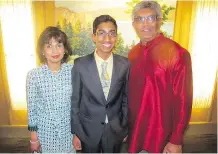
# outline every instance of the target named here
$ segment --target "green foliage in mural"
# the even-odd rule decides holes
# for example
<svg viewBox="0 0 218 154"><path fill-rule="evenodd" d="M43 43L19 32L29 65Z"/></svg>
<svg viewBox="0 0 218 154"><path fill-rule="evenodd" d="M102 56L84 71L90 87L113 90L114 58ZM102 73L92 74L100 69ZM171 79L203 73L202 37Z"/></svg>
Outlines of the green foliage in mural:
<svg viewBox="0 0 218 154"><path fill-rule="evenodd" d="M91 34L91 27L89 23L87 27L88 28L82 28L81 24L79 20L77 20L73 26L71 22L66 23L68 22L67 21L65 18L63 21L63 27L61 27L59 22L57 23L57 27L58 27L64 31L68 37L69 42L73 50L73 55L76 55L81 56L86 55L94 51L94 45L92 41Z"/></svg>
<svg viewBox="0 0 218 154"><path fill-rule="evenodd" d="M61 29L61 27L59 22L58 20L56 27L60 29Z"/></svg>
<svg viewBox="0 0 218 154"><path fill-rule="evenodd" d="M125 47L123 38L122 37L121 33L118 33L117 38L117 40L115 48L114 53L124 56L127 56L129 51L130 50L128 46Z"/></svg>
<svg viewBox="0 0 218 154"><path fill-rule="evenodd" d="M73 43L74 45L72 47L76 54L80 56L86 55L94 51L95 47L94 43L93 43L92 39L91 35L92 36L91 26L89 23L86 28L82 28L80 23L81 22L77 21L75 26L74 29L75 33L73 34L75 34L73 38Z"/></svg>

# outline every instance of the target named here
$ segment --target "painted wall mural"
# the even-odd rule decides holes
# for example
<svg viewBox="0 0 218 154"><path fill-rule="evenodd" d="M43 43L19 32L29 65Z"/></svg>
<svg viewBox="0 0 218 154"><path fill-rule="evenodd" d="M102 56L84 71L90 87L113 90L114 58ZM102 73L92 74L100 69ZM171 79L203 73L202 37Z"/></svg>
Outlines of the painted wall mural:
<svg viewBox="0 0 218 154"><path fill-rule="evenodd" d="M55 20L56 26L62 29L67 35L75 54L71 57L70 61L80 56L86 55L94 51L95 46L91 39L92 31L92 24L95 18L100 15L104 14L108 14L115 18L117 22L118 26L118 40L116 44L116 48L114 52L123 56L127 56L130 49L139 41L136 35L132 26L131 11L136 2L138 2L141 0L100 0L83 0L81 1L75 0L71 1L55 1ZM161 4L164 19L164 23L162 26L162 30L166 36L172 38L173 34L174 21L176 1L168 0L161 0L157 1Z"/></svg>

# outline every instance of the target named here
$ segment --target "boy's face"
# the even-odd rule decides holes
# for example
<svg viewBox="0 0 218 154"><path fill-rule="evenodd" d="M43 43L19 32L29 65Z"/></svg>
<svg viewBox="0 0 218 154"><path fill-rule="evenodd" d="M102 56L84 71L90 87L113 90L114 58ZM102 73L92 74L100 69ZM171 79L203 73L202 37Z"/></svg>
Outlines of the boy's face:
<svg viewBox="0 0 218 154"><path fill-rule="evenodd" d="M93 33L92 38L96 45L97 52L106 53L111 53L116 43L117 37L117 33L115 25L111 22L103 22L97 26L96 34L94 34Z"/></svg>

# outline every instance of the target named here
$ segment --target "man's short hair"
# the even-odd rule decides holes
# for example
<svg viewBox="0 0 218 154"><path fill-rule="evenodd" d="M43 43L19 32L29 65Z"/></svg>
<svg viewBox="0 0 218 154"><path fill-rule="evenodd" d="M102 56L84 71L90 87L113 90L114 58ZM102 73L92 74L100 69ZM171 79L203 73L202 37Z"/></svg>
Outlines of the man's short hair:
<svg viewBox="0 0 218 154"><path fill-rule="evenodd" d="M144 0L136 4L132 11L132 20L134 21L135 16L137 11L139 11L139 10L148 8L149 9L153 9L155 11L158 18L162 18L162 13L160 4L154 1L148 1Z"/></svg>

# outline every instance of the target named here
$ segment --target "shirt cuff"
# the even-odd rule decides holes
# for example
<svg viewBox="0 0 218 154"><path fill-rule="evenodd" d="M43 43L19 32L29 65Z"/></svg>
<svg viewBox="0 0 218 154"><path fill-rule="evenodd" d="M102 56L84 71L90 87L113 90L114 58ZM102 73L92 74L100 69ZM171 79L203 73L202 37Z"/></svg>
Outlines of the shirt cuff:
<svg viewBox="0 0 218 154"><path fill-rule="evenodd" d="M182 145L183 143L183 139L184 135L183 134L179 134L173 133L170 139L170 143L177 145Z"/></svg>
<svg viewBox="0 0 218 154"><path fill-rule="evenodd" d="M28 125L28 130L31 131L37 131L38 129L38 127L36 126L32 126Z"/></svg>

